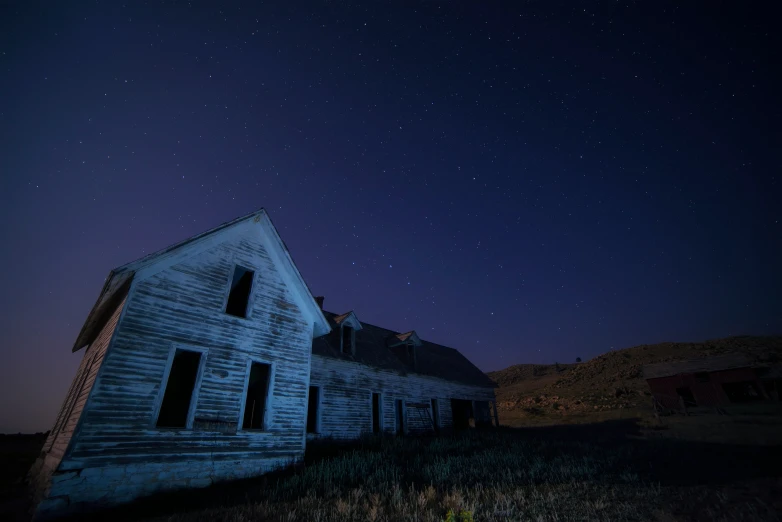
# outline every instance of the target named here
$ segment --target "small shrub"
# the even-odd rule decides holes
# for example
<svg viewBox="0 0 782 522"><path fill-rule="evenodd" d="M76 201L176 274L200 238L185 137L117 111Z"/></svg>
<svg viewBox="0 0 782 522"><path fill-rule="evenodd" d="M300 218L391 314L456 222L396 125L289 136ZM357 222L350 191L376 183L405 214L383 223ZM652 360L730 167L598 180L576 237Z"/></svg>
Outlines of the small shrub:
<svg viewBox="0 0 782 522"><path fill-rule="evenodd" d="M465 510L461 510L457 515L451 508L446 515L445 522L473 522L473 517L471 512Z"/></svg>

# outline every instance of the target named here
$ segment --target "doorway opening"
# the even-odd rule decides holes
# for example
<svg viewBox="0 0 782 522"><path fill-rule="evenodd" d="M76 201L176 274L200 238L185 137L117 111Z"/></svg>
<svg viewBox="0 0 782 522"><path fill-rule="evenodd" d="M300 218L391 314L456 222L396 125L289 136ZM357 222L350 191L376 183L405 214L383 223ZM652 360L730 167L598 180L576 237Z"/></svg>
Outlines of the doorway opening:
<svg viewBox="0 0 782 522"><path fill-rule="evenodd" d="M271 368L269 364L256 362L252 362L248 379L248 384L245 399L245 405L244 416L242 426L242 430L264 430L267 410L269 377Z"/></svg>
<svg viewBox="0 0 782 522"><path fill-rule="evenodd" d="M433 428L436 435L440 433L439 409L438 400L432 397L431 402L431 411Z"/></svg>
<svg viewBox="0 0 782 522"><path fill-rule="evenodd" d="M677 394L683 401L685 407L696 407L696 402L693 393L689 387L681 387L676 389Z"/></svg>
<svg viewBox="0 0 782 522"><path fill-rule="evenodd" d="M372 431L375 435L382 431L381 414L381 401L379 393L372 393Z"/></svg>
<svg viewBox="0 0 782 522"><path fill-rule="evenodd" d="M453 419L453 426L455 430L469 429L473 417L472 406L472 402L468 400L458 399L451 399L451 404Z"/></svg>
<svg viewBox="0 0 782 522"><path fill-rule="evenodd" d="M314 434L319 433L319 424L318 420L319 416L320 392L320 388L316 386L310 386L309 389L308 408L307 415L307 433L312 433Z"/></svg>
<svg viewBox="0 0 782 522"><path fill-rule="evenodd" d="M405 431L404 400L400 399L395 400L396 410L396 434L403 435Z"/></svg>

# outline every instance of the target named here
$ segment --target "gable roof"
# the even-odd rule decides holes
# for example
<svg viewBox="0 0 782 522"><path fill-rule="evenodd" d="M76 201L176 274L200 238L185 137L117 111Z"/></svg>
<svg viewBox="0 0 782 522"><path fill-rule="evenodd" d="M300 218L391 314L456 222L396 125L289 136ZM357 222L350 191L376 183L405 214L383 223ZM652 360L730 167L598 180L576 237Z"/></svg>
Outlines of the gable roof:
<svg viewBox="0 0 782 522"><path fill-rule="evenodd" d="M727 355L712 356L689 360L657 363L644 365L642 371L644 379L650 379L690 373L709 372L740 368L749 367L752 365L752 361L744 355L740 354L725 354Z"/></svg>
<svg viewBox="0 0 782 522"><path fill-rule="evenodd" d="M356 315L352 310L343 314L332 317L333 324L341 326L343 323L347 323L348 325L352 324L355 328L360 330L362 328L362 324L359 320Z"/></svg>
<svg viewBox="0 0 782 522"><path fill-rule="evenodd" d="M76 351L92 343L111 314L127 293L134 280L142 279L215 245L225 239L225 232L244 226L259 226L264 230L270 257L275 260L295 299L303 307L302 311L315 326L314 336L323 335L330 331L330 326L297 268L284 242L280 237L265 209L261 209L230 221L136 260L111 270L105 281L100 294L77 337L72 351Z"/></svg>
<svg viewBox="0 0 782 522"><path fill-rule="evenodd" d="M374 368L392 371L401 375L416 374L439 378L448 381L475 386L497 388L496 384L466 358L458 350L422 340L420 347L416 347L416 361L415 368L403 362L389 349L389 340L393 338L398 341L399 332L362 322L362 330L355 330L355 354L343 354L339 349L338 327L335 319L342 316L325 310L325 315L333 327L332 334L313 339L313 354L343 360L357 362Z"/></svg>
<svg viewBox="0 0 782 522"><path fill-rule="evenodd" d="M422 345L422 341L416 332L413 330L411 331L394 335L389 340L389 345L394 345L403 344L409 341L415 346L417 347Z"/></svg>

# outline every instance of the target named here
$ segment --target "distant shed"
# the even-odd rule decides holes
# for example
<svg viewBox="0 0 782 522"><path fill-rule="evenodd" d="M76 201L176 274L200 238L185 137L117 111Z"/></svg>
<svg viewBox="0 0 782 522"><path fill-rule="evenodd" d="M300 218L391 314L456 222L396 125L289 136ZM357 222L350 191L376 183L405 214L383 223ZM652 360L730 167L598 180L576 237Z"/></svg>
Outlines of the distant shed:
<svg viewBox="0 0 782 522"><path fill-rule="evenodd" d="M689 360L651 364L643 366L642 371L654 397L664 408L679 409L682 402L688 407L696 406L713 407L735 402L745 402L767 398L763 387L749 358L740 354L729 354Z"/></svg>

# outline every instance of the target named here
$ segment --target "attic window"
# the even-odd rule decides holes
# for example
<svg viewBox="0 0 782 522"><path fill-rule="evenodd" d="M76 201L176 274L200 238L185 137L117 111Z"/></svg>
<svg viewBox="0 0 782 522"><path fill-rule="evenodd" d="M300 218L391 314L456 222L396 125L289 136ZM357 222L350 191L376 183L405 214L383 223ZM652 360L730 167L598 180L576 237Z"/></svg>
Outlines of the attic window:
<svg viewBox="0 0 782 522"><path fill-rule="evenodd" d="M341 349L342 353L347 354L353 354L354 352L353 348L354 344L354 330L351 326L343 325L342 328L342 344Z"/></svg>
<svg viewBox="0 0 782 522"><path fill-rule="evenodd" d="M247 317L247 309L254 276L254 271L245 268L237 265L234 270L230 291L226 307L226 313L234 316L243 318Z"/></svg>

